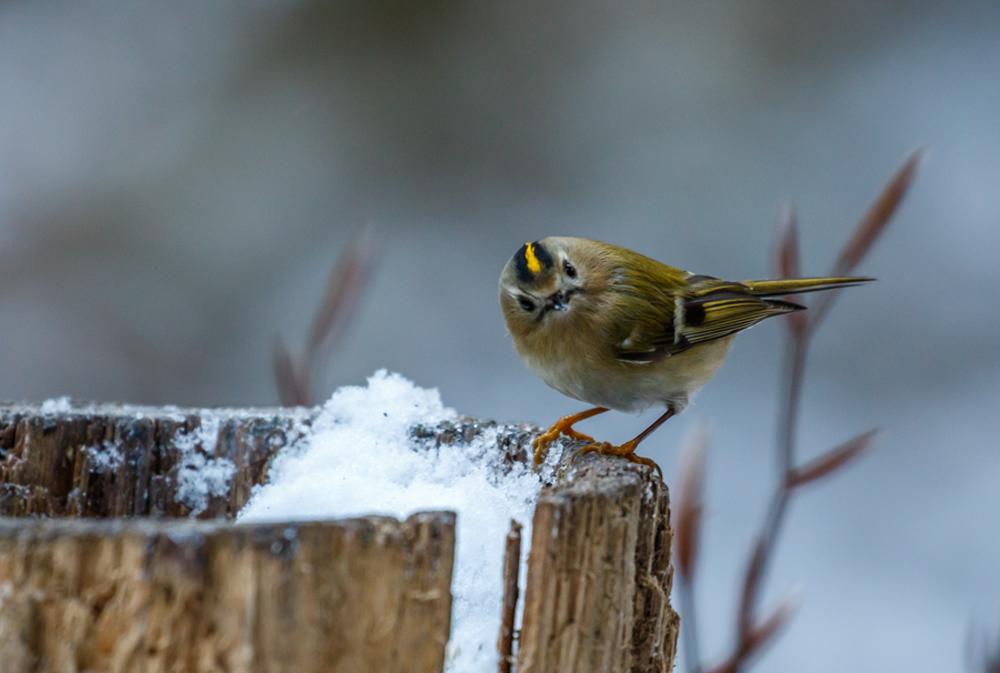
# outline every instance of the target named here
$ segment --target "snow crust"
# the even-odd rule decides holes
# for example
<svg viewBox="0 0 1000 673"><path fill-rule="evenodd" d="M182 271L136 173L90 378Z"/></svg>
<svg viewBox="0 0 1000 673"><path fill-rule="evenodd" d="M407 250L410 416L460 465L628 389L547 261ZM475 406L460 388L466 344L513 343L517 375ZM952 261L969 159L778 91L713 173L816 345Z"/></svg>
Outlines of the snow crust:
<svg viewBox="0 0 1000 673"><path fill-rule="evenodd" d="M62 397L45 400L42 404L40 410L44 414L52 414L67 413L72 410L71 398L68 396L62 396Z"/></svg>
<svg viewBox="0 0 1000 673"><path fill-rule="evenodd" d="M530 469L518 464L506 476L497 468L496 430L486 430L467 444L459 442L435 448L410 435L412 427L459 420L455 411L444 406L436 389L421 389L400 375L380 370L368 379L367 387L343 387L336 391L313 423L312 430L276 459L269 472L269 483L257 487L238 517L241 522L326 519L381 513L401 518L422 510L454 510L457 514L457 545L453 587L452 630L445 669L451 673L483 673L497 670L496 640L499 632L502 595L502 564L504 543L512 518L523 524L523 550L531 539L531 517L541 481ZM527 554L522 552L522 579Z"/></svg>
<svg viewBox="0 0 1000 673"><path fill-rule="evenodd" d="M224 419L218 412L206 409L201 412L201 425L189 432L179 432L174 438L174 443L180 452L180 457L177 476L178 482L177 499L192 509L191 516L195 517L207 508L209 496L225 496L228 492L231 478L236 472L236 465L229 458L213 456Z"/></svg>
<svg viewBox="0 0 1000 673"><path fill-rule="evenodd" d="M98 473L103 473L116 470L123 462L123 457L120 451L112 441L105 441L101 443L84 449L89 456L92 468Z"/></svg>

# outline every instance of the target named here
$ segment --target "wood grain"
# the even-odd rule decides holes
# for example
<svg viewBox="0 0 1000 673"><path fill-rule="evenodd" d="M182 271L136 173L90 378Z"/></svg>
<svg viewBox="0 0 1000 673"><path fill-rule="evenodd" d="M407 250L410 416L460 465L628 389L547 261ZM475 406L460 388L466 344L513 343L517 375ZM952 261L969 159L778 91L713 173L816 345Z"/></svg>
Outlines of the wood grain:
<svg viewBox="0 0 1000 673"><path fill-rule="evenodd" d="M668 490L652 471L615 457L590 455L581 458L576 465L564 464L558 483L542 491L534 513L524 612L516 667L517 673L661 672L673 669L680 619L669 603L673 572L670 561L671 537Z"/></svg>
<svg viewBox="0 0 1000 673"><path fill-rule="evenodd" d="M97 517L152 516L187 517L193 513L202 519L234 516L249 498L251 487L264 481L269 463L277 450L298 438L316 415L316 409L219 409L207 410L105 404L75 406L47 412L45 405L11 405L0 407L0 516L27 515ZM188 448L209 460L227 461L234 469L226 491L209 497L199 512L179 488Z"/></svg>
<svg viewBox="0 0 1000 673"><path fill-rule="evenodd" d="M105 671L109 673L143 673L147 671L234 672L436 673L442 670L450 625L452 563L455 543L455 518L453 513L424 513L401 522L383 516L329 522L264 525L168 521L0 520L0 659L4 673Z"/></svg>

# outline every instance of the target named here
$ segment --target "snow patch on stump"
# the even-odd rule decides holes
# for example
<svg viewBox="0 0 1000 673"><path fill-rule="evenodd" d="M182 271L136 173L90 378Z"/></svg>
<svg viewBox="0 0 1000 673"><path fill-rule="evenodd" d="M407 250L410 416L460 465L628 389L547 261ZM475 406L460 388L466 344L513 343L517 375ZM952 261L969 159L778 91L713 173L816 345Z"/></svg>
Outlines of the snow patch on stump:
<svg viewBox="0 0 1000 673"><path fill-rule="evenodd" d="M530 524L541 481L527 466L516 464L506 475L501 467L495 428L485 430L470 442L431 447L411 434L412 427L459 420L455 411L444 406L436 389L421 389L401 376L381 370L368 379L367 387L340 387L323 407L310 432L276 458L269 471L269 483L257 487L238 519L243 522L335 518L379 514L403 518L417 511L450 510L457 512L457 545L453 589L452 631L446 668L451 673L476 673L497 670L496 642L500 626L502 595L502 564L506 537L512 517L524 525L523 540L531 540ZM527 554L522 554L522 579Z"/></svg>

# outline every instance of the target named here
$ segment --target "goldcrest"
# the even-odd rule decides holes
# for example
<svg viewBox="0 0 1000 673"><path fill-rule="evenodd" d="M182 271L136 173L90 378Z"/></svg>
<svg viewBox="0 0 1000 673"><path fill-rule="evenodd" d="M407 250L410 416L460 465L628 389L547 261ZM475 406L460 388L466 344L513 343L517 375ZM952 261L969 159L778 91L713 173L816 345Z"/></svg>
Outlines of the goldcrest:
<svg viewBox="0 0 1000 673"><path fill-rule="evenodd" d="M561 419L534 441L534 463L543 461L549 443L563 435L589 443L580 452L595 451L659 468L652 460L634 455L638 444L670 417L683 411L694 393L718 372L735 334L765 319L806 308L782 297L791 294L845 287L873 280L859 277L785 279L735 282L683 271L624 248L593 240L570 237L550 237L523 245L505 265L499 281L499 299L515 349L530 370L552 388L595 407ZM638 413L653 407L665 407L666 411L638 436L618 446L603 442L573 430L573 424L611 409Z"/></svg>

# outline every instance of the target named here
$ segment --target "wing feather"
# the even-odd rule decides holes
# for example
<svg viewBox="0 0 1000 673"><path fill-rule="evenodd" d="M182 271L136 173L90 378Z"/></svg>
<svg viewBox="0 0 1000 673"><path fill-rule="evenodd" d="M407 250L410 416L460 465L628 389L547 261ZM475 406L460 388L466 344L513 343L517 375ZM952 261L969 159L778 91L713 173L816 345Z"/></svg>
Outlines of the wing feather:
<svg viewBox="0 0 1000 673"><path fill-rule="evenodd" d="M619 345L617 357L622 360L639 363L649 363L680 353L697 344L729 336L745 329L769 317L802 309L800 305L785 300L757 297L747 285L704 276L688 276L686 285L675 290L675 296L661 298L652 306L634 316L631 333Z"/></svg>
<svg viewBox="0 0 1000 673"><path fill-rule="evenodd" d="M680 353L698 344L727 337L770 317L806 308L781 297L790 294L838 288L869 282L871 278L843 277L765 280L732 282L705 275L694 275L666 265L629 250L610 246L609 261L613 265L612 288L624 300L612 302L609 308L617 357L621 360L638 363L649 363Z"/></svg>

